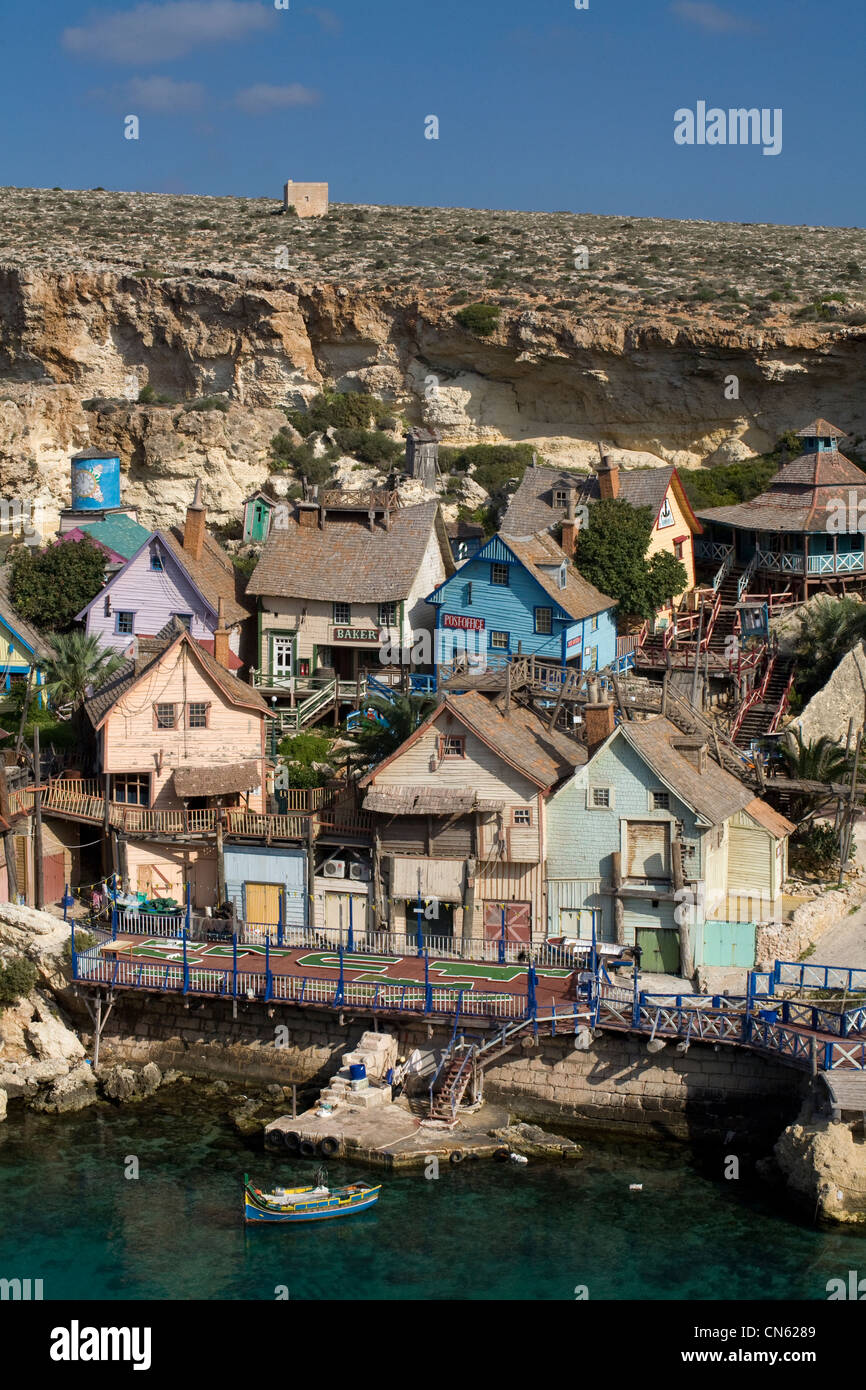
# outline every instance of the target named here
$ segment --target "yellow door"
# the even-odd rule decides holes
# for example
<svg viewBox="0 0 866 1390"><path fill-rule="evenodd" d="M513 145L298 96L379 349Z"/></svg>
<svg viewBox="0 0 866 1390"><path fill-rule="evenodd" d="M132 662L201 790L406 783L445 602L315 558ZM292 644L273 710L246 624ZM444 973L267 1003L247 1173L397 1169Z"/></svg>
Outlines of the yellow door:
<svg viewBox="0 0 866 1390"><path fill-rule="evenodd" d="M140 865L137 870L137 891L144 894L149 898L153 896L153 873L152 866L148 865Z"/></svg>
<svg viewBox="0 0 866 1390"><path fill-rule="evenodd" d="M245 886L246 922L253 924L277 926L279 922L280 912L281 886L277 884L268 884L247 882Z"/></svg>

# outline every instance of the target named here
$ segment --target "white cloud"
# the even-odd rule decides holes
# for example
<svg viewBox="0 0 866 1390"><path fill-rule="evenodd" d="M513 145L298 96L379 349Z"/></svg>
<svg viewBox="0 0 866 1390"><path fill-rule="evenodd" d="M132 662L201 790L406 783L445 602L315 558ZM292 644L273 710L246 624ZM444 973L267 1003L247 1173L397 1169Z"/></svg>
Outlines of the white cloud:
<svg viewBox="0 0 866 1390"><path fill-rule="evenodd" d="M70 52L85 59L135 64L174 60L204 45L237 40L267 30L277 20L276 12L259 3L247 3L240 0L174 0L164 4L144 3L127 12L92 14L83 26L64 29L62 44Z"/></svg>
<svg viewBox="0 0 866 1390"><path fill-rule="evenodd" d="M260 83L238 91L234 98L235 105L248 114L265 114L283 108L315 104L321 95L316 91L297 83L281 86Z"/></svg>
<svg viewBox="0 0 866 1390"><path fill-rule="evenodd" d="M86 95L90 101L102 103L134 114L143 111L166 114L195 110L202 106L205 95L205 88L198 82L177 82L170 78L159 76L136 78L110 88L91 89Z"/></svg>
<svg viewBox="0 0 866 1390"><path fill-rule="evenodd" d="M721 8L708 0L677 0L669 7L678 17L711 33L754 32L755 27L750 21Z"/></svg>

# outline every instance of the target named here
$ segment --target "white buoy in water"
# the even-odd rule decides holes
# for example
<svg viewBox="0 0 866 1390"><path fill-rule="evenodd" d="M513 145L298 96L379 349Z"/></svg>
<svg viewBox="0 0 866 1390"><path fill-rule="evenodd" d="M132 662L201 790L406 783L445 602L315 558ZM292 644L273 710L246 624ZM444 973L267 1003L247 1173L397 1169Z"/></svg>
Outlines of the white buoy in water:
<svg viewBox="0 0 866 1390"><path fill-rule="evenodd" d="M515 1152L511 1152L509 1156L511 1161L514 1163L523 1165L528 1163L528 1158Z"/></svg>
<svg viewBox="0 0 866 1390"><path fill-rule="evenodd" d="M629 1191L643 1191L643 1184L639 1183L634 1183L629 1185Z"/></svg>

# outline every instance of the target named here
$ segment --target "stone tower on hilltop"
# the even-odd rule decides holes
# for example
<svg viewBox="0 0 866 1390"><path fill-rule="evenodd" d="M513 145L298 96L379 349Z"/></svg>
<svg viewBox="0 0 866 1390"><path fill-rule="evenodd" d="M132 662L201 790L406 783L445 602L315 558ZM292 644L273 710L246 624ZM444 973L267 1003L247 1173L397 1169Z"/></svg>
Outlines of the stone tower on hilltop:
<svg viewBox="0 0 866 1390"><path fill-rule="evenodd" d="M329 210L329 187L327 183L296 183L290 180L284 186L284 206L285 210L294 207L300 218L324 216Z"/></svg>

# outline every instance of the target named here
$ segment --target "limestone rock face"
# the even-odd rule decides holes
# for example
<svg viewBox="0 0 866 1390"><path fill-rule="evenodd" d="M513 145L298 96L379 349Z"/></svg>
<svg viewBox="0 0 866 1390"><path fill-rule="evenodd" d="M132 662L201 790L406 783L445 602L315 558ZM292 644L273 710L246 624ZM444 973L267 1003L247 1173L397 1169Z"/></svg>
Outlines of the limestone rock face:
<svg viewBox="0 0 866 1390"><path fill-rule="evenodd" d="M0 1089L0 1122L5 1120L7 1112L7 1093L4 1089Z"/></svg>
<svg viewBox="0 0 866 1390"><path fill-rule="evenodd" d="M567 1138L546 1132L538 1126L523 1122L517 1122L503 1128L490 1130L490 1136L501 1141L511 1151L529 1158L578 1158L582 1156L582 1151L579 1145Z"/></svg>
<svg viewBox="0 0 866 1390"><path fill-rule="evenodd" d="M866 1223L866 1144L858 1142L848 1124L819 1118L807 1123L802 1117L784 1131L775 1145L774 1155L792 1193L826 1218L837 1222Z"/></svg>
<svg viewBox="0 0 866 1390"><path fill-rule="evenodd" d="M853 716L855 730L863 725L866 715L866 646L862 643L846 654L821 691L816 693L791 725L801 730L804 741L808 742L826 735L844 747L847 737L849 721Z"/></svg>
<svg viewBox="0 0 866 1390"><path fill-rule="evenodd" d="M598 311L564 317L540 306L505 308L495 334L485 340L459 327L443 293L378 285L291 281L260 271L185 272L159 278L84 264L59 271L37 256L31 264L0 269L0 376L0 495L41 501L49 514L69 504L69 454L90 446L120 454L126 501L139 507L143 523L167 525L180 520L199 476L214 521L236 520L239 502L267 478L270 437L286 422L280 406L301 407L323 388L365 388L393 402L395 413L440 428L446 443L529 442L562 466L585 467L595 459L598 438L617 451L687 467L751 456L770 447L780 432L821 412L854 435L866 433L862 391L862 331L842 325L788 324L758 327L695 320L694 325L609 317ZM721 384L730 373L739 377L741 406L725 399ZM188 410L183 405L218 395L230 409ZM145 385L179 404L138 404Z"/></svg>

